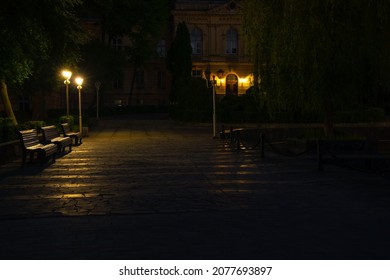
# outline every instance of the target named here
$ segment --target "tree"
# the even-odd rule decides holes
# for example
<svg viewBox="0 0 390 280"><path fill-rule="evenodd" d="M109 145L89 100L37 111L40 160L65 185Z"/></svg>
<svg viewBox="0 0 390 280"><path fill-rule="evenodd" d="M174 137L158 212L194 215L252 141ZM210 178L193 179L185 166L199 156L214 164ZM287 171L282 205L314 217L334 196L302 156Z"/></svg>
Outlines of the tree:
<svg viewBox="0 0 390 280"><path fill-rule="evenodd" d="M389 42L389 2L384 0L376 1L365 0L359 1L347 0L343 1L331 0L305 0L301 1L285 0L264 0L260 1L252 0L243 0L243 12L245 29L253 52L259 59L257 70L261 75L261 90L267 93L268 101L268 107L272 113L282 110L286 110L295 113L310 110L318 110L323 112L325 133L331 136L333 129L333 117L334 111L362 104L366 104L367 100L372 100L379 91L386 90L384 85L388 83L389 54L385 50Z"/></svg>
<svg viewBox="0 0 390 280"><path fill-rule="evenodd" d="M248 45L253 56L254 70L254 87L255 91L259 91L259 83L260 77L265 88L268 83L267 78L268 78L265 66L269 65L269 61L271 40L271 32L272 24L276 19L276 14L273 13L273 2L275 6L281 1L269 1L265 0L261 1L254 1L249 0L245 1L242 1L243 9L243 23L244 30L247 36Z"/></svg>
<svg viewBox="0 0 390 280"><path fill-rule="evenodd" d="M7 84L21 84L34 74L34 78L30 81L32 85L40 86L44 84L48 85L50 80L42 81L41 77L50 77L49 73L54 73L53 69L59 65L67 63L74 63L78 56L78 46L81 42L82 34L81 30L73 11L74 7L82 3L78 0L44 0L40 1L18 0L6 0L2 2L2 8L0 12L0 46L0 90L3 101L8 117L12 119L13 125L17 123L8 95Z"/></svg>
<svg viewBox="0 0 390 280"><path fill-rule="evenodd" d="M88 9L93 8L95 13L102 19L102 40L110 42L114 39L126 36L130 43L122 49L126 58L126 62L132 66L133 70L133 75L131 88L129 94L129 103L130 105L133 90L136 72L143 66L146 61L156 54L156 47L157 43L161 38L162 34L167 26L169 14L170 0L151 0L147 1L131 0L91 0L86 2Z"/></svg>
<svg viewBox="0 0 390 280"><path fill-rule="evenodd" d="M185 100L185 93L184 91L191 77L192 65L191 57L192 53L192 49L190 41L190 37L188 29L184 21L178 24L175 36L167 55L167 66L168 70L172 73L172 82L173 80L172 90L170 98L171 102L176 103Z"/></svg>
<svg viewBox="0 0 390 280"><path fill-rule="evenodd" d="M123 73L123 68L125 60L123 53L117 51L113 48L107 44L99 40L92 40L86 44L81 48L82 60L79 64L79 68L84 72L88 73L88 79L93 83L98 81L101 82L99 100L104 98L104 89L106 89L108 84L109 86L112 81L118 79ZM96 98L92 99L96 101Z"/></svg>

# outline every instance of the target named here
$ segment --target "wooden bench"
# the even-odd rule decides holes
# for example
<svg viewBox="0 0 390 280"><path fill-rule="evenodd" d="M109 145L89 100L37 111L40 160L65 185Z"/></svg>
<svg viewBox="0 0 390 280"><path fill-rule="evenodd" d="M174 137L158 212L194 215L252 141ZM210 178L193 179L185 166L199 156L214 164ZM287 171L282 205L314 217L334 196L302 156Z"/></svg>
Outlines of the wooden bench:
<svg viewBox="0 0 390 280"><path fill-rule="evenodd" d="M58 130L57 130L56 126L52 125L50 126L46 126L41 128L45 144L52 143L56 144L57 146L58 153L64 153L66 147L69 147L69 152L71 152L72 148L72 139L69 137L61 137Z"/></svg>
<svg viewBox="0 0 390 280"><path fill-rule="evenodd" d="M73 139L74 139L74 143L75 145L79 145L82 144L82 133L80 132L72 132L70 128L69 123L63 123L59 125L61 126L64 137L69 137Z"/></svg>
<svg viewBox="0 0 390 280"><path fill-rule="evenodd" d="M19 135L22 147L22 165L25 165L27 155L30 155L30 162L32 162L34 158L35 154L37 154L37 157L41 164L43 165L46 160L50 157L52 157L52 162L55 163L55 158L57 151L57 145L52 143L48 144L43 144L39 142L39 138L37 133L35 129L31 129L29 130L25 130L19 131Z"/></svg>
<svg viewBox="0 0 390 280"><path fill-rule="evenodd" d="M220 139L229 140L228 142L231 148L238 151L242 148L246 149L251 150L255 149L256 147L260 147L261 153L261 157L264 157L264 135L261 129L257 128L237 128L233 129L232 127L228 130L224 129L224 125L220 133Z"/></svg>

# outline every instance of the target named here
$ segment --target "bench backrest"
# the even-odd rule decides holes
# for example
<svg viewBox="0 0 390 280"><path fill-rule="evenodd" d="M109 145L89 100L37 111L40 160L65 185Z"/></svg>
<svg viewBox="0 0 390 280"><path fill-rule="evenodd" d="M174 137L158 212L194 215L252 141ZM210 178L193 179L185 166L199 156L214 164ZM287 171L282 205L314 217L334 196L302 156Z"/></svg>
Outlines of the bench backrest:
<svg viewBox="0 0 390 280"><path fill-rule="evenodd" d="M31 130L27 130L19 131L20 138L22 145L26 148L39 144L40 144L36 129L29 129Z"/></svg>
<svg viewBox="0 0 390 280"><path fill-rule="evenodd" d="M72 131L70 129L69 123L62 123L61 126L64 134L66 134Z"/></svg>
<svg viewBox="0 0 390 280"><path fill-rule="evenodd" d="M52 126L46 126L41 128L42 130L43 136L46 141L49 141L59 136L59 133L57 129L54 125L50 125Z"/></svg>

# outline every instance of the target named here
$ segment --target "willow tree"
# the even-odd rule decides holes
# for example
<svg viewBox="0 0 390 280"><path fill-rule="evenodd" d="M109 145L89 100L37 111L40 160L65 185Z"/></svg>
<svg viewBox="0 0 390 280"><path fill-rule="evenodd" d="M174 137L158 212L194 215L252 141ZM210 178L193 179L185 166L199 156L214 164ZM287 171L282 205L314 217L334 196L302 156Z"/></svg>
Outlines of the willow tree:
<svg viewBox="0 0 390 280"><path fill-rule="evenodd" d="M74 8L81 3L79 0L43 0L39 1L21 0L4 0L0 12L0 87L1 95L7 115L16 126L17 122L8 95L7 84L20 84L32 77L30 85L42 85L54 80L47 77L55 77L55 70L62 64L67 64L74 63L78 57L78 46L82 41L83 34L76 18L73 12Z"/></svg>
<svg viewBox="0 0 390 280"><path fill-rule="evenodd" d="M386 56L385 47L389 42L389 21L388 14L390 3L384 0L376 1L364 0L360 1L348 0L343 1L333 0L304 0L300 1L288 0L243 0L243 6L244 26L252 49L259 62L255 64L261 77L261 90L267 92L268 106L271 114L281 110L286 110L293 113L311 111L321 111L324 119L324 127L326 135L331 135L333 130L333 116L335 110L356 106L359 102L363 103L370 99L386 80L389 60L383 60Z"/></svg>
<svg viewBox="0 0 390 280"><path fill-rule="evenodd" d="M277 22L276 19L280 15L274 12L281 1L264 0L260 1L252 0L241 1L243 9L243 15L244 29L246 33L249 49L253 57L254 69L254 87L258 91L260 76L262 81L263 91L267 87L269 75L267 75L267 66L269 65L270 53L270 48L272 44L271 36L272 34L272 26L273 22Z"/></svg>

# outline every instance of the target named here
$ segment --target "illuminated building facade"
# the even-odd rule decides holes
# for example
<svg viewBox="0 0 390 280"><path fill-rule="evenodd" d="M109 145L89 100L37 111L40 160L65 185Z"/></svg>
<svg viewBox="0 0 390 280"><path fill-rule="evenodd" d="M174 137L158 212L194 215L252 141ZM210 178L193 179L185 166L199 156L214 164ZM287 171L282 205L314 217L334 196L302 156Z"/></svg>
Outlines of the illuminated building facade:
<svg viewBox="0 0 390 280"><path fill-rule="evenodd" d="M189 31L193 53L192 58L193 76L201 76L205 71L209 71L211 78L214 77L216 81L216 91L217 95L234 94L232 95L244 94L248 88L252 85L253 79L253 65L248 51L243 32L240 11L240 5L239 1L221 1L177 0L172 13L175 27L180 22L185 22Z"/></svg>
<svg viewBox="0 0 390 280"><path fill-rule="evenodd" d="M133 73L133 68L125 68L123 81L107 93L106 106L115 105L168 105L171 82L170 72L166 69L165 60L169 46L174 36L178 23L185 22L190 34L192 50L192 76L197 77L204 77L204 73L209 71L211 80L214 76L216 87L216 93L219 98L227 94L239 95L244 94L253 83L253 66L246 44L242 26L239 1L229 0L204 1L200 0L177 0L171 12L172 16L171 29L156 46L157 56L137 71L131 102L128 97ZM111 43L116 47L127 44L124 38Z"/></svg>

